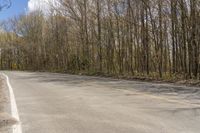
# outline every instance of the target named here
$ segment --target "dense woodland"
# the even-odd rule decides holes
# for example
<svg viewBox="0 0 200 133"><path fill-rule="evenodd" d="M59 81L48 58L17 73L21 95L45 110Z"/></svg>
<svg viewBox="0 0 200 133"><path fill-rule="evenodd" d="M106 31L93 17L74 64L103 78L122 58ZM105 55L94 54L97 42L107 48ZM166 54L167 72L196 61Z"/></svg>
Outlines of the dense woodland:
<svg viewBox="0 0 200 133"><path fill-rule="evenodd" d="M59 0L50 5L51 9L45 13L40 10L13 18L5 22L1 22L0 45L1 49L0 54L0 69L20 70L43 71L62 72L80 74L91 74L131 77L143 77L165 79L173 79L177 78L184 79L200 79L200 0Z"/></svg>

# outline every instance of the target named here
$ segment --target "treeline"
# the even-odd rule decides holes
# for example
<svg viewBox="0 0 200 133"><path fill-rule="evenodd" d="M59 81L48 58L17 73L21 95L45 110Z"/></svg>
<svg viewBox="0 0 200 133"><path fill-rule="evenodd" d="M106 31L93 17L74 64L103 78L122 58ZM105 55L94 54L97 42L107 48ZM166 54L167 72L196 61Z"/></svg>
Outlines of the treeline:
<svg viewBox="0 0 200 133"><path fill-rule="evenodd" d="M0 65L1 69L30 70L40 70L75 73L96 74L101 74L117 76L135 77L168 78L196 79L200 78L200 0L59 0L59 3L51 5L52 9L47 12L36 11L28 14L19 16L10 20L3 24L4 30L0 35L1 45L1 58Z"/></svg>

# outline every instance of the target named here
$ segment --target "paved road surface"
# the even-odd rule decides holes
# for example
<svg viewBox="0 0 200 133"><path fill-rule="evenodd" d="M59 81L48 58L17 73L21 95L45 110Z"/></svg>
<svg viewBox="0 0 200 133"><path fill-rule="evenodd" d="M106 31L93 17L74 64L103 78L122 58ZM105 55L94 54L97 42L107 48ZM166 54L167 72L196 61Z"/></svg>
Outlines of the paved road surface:
<svg viewBox="0 0 200 133"><path fill-rule="evenodd" d="M158 84L146 83L135 81L115 80L111 79L60 74L41 73L19 72L4 72L9 78L14 91L22 126L23 133L200 133L200 88L185 87L162 84Z"/></svg>

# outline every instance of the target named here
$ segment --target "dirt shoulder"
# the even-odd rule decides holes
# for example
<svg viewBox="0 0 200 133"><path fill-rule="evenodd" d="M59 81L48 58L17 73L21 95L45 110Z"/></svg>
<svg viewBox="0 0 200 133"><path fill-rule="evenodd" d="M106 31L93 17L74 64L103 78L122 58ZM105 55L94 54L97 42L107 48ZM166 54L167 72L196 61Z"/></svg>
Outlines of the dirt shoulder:
<svg viewBox="0 0 200 133"><path fill-rule="evenodd" d="M0 77L0 132L2 133L6 132L4 133L8 132L10 126L11 126L16 123L16 120L11 117L10 112L10 107L9 94L5 80L1 75Z"/></svg>
<svg viewBox="0 0 200 133"><path fill-rule="evenodd" d="M149 78L133 77L127 77L129 78L125 77L121 77L118 79L122 79L136 81L146 82L157 83L168 83L176 85L181 85L193 87L200 87L200 80L190 79L186 80L176 79L178 80L173 80L157 79Z"/></svg>

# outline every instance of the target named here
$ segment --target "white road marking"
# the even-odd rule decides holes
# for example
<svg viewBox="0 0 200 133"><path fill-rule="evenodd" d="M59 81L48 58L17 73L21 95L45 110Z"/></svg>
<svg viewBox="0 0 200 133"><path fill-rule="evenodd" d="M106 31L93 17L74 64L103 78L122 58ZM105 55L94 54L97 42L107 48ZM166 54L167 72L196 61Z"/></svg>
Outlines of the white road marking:
<svg viewBox="0 0 200 133"><path fill-rule="evenodd" d="M20 120L19 116L16 102L14 94L13 89L9 81L9 79L7 75L3 73L2 75L6 78L6 82L8 86L10 96L11 110L11 114L13 118L14 118L19 122L20 122ZM17 124L12 127L12 133L22 133L22 131L21 124L19 123Z"/></svg>

